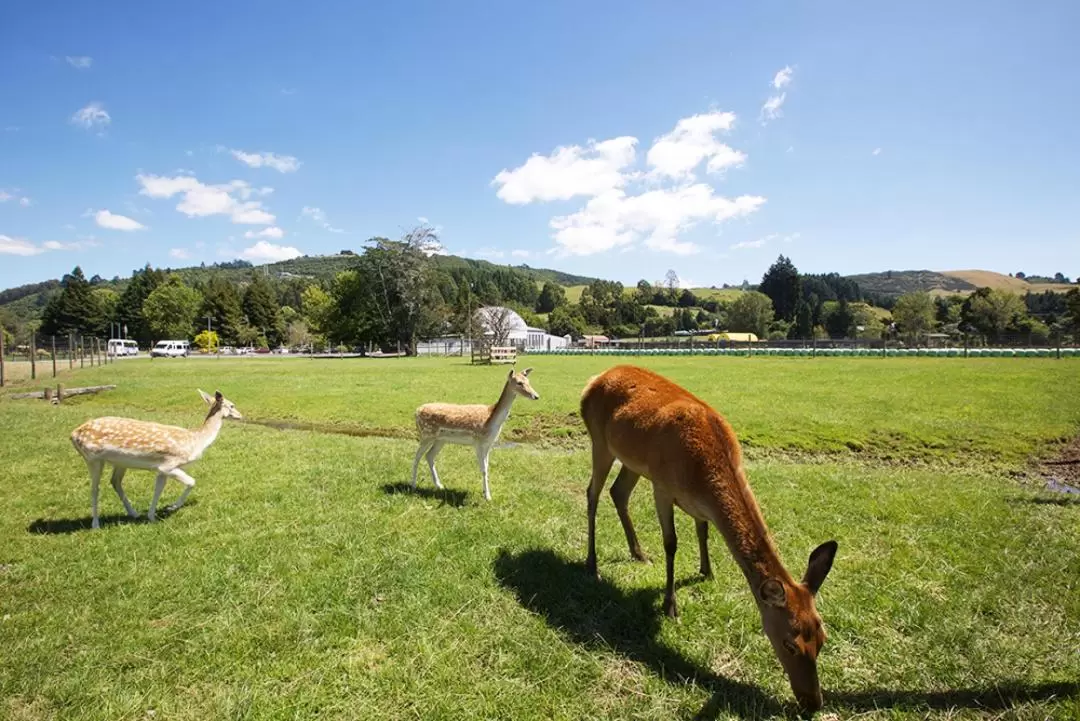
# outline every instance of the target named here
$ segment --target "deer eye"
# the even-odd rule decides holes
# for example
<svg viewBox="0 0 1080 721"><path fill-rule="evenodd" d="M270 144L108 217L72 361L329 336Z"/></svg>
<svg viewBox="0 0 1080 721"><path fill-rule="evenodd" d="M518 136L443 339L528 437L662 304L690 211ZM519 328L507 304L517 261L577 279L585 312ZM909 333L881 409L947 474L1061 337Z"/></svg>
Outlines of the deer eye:
<svg viewBox="0 0 1080 721"><path fill-rule="evenodd" d="M793 655L797 655L798 651L797 647L795 643L789 639L784 639L782 643L784 647L789 653Z"/></svg>

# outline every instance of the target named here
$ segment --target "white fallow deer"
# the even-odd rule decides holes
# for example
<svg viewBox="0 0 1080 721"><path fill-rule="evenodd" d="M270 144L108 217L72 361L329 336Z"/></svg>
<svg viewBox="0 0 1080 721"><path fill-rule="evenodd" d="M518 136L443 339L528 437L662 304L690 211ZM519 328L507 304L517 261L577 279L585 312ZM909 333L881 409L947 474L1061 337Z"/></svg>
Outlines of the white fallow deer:
<svg viewBox="0 0 1080 721"><path fill-rule="evenodd" d="M623 464L611 492L633 558L645 560L628 512L628 501L641 475L650 478L666 556L666 589L663 606L668 616L676 616L674 569L676 542L673 508L677 506L696 519L701 574L712 575L707 546L709 524L717 528L749 584L774 652L787 674L795 696L806 711L819 710L822 700L816 660L827 638L814 599L831 568L837 548L835 540L823 543L811 553L804 578L796 580L782 563L745 475L739 443L729 423L706 403L674 383L649 370L632 366L617 366L590 380L581 397L581 413L592 444L592 477L588 492L588 543L586 569L596 574L595 517L600 494L615 459Z"/></svg>
<svg viewBox="0 0 1080 721"><path fill-rule="evenodd" d="M156 520L156 508L167 479L171 476L186 486L176 502L167 507L170 512L183 506L196 481L181 468L197 460L216 438L225 418L243 418L232 402L224 398L220 391L211 396L199 389L200 396L211 406L204 423L196 430L118 417L101 417L84 423L72 432L71 442L87 463L91 479L92 528L99 528L98 501L100 480L105 463L113 464L111 483L130 517L138 518L138 514L131 505L122 488L122 479L127 469L154 470L157 474L147 519Z"/></svg>
<svg viewBox="0 0 1080 721"><path fill-rule="evenodd" d="M499 399L495 405L431 403L420 406L415 415L420 441L412 469L412 488L416 489L418 466L425 452L435 487L443 489L435 467L435 460L446 443L474 447L482 476L484 499L491 501L488 476L488 462L490 451L496 442L509 415L512 404L519 395L536 401L540 397L531 386L527 377L533 369L527 368L519 373L511 369Z"/></svg>

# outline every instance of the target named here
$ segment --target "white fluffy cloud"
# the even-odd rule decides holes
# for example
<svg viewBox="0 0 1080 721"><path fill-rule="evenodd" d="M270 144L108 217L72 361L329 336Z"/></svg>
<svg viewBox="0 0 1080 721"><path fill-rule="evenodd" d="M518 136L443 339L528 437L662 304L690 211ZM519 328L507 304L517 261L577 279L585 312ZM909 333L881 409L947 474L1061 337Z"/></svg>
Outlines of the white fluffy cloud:
<svg viewBox="0 0 1080 721"><path fill-rule="evenodd" d="M70 119L71 123L89 130L96 128L103 128L111 123L111 117L100 102L92 102L75 112Z"/></svg>
<svg viewBox="0 0 1080 721"><path fill-rule="evenodd" d="M269 188L254 189L243 180L233 180L226 184L212 185L204 184L191 175L182 175L171 177L139 174L136 178L142 187L139 193L157 199L167 199L179 194L181 198L175 209L190 217L201 217L213 215L227 215L236 224L269 225L275 223L276 217L264 208L261 201L249 200L252 195L266 195L273 190Z"/></svg>
<svg viewBox="0 0 1080 721"><path fill-rule="evenodd" d="M180 260L185 260L190 259L191 255L187 249L181 248L171 248L168 255L172 258Z"/></svg>
<svg viewBox="0 0 1080 721"><path fill-rule="evenodd" d="M730 112L714 112L681 119L672 132L657 138L647 154L647 162L653 169L652 174L678 179L692 178L694 172L701 162L707 159L707 172L716 173L745 163L746 155L716 140L715 133L728 131L734 126L736 115Z"/></svg>
<svg viewBox="0 0 1080 721"><path fill-rule="evenodd" d="M298 257L303 254L295 247L275 245L264 240L260 240L256 244L245 249L240 254L241 258L254 262L278 262Z"/></svg>
<svg viewBox="0 0 1080 721"><path fill-rule="evenodd" d="M90 56L66 56L65 58L66 62L74 68L81 70L85 70L91 67L93 60Z"/></svg>
<svg viewBox="0 0 1080 721"><path fill-rule="evenodd" d="M576 196L595 196L625 184L629 178L622 171L635 161L637 138L624 136L597 143L592 141L585 147L578 146L560 147L548 156L534 154L519 168L498 172L492 184L498 186L497 197L510 204L525 204L536 201L567 200Z"/></svg>
<svg viewBox="0 0 1080 721"><path fill-rule="evenodd" d="M760 116L762 125L783 115L781 109L786 99L786 93L782 93L769 97L762 107Z"/></svg>
<svg viewBox="0 0 1080 721"><path fill-rule="evenodd" d="M238 160L252 168L268 167L283 173L295 172L301 164L295 156L280 155L270 152L258 152L250 153L232 148L229 152Z"/></svg>
<svg viewBox="0 0 1080 721"><path fill-rule="evenodd" d="M779 90L789 85L792 79L793 70L790 66L786 66L776 73L772 82L773 87L778 90Z"/></svg>
<svg viewBox="0 0 1080 721"><path fill-rule="evenodd" d="M882 150L882 148L878 147L873 150L872 153L873 156L877 156L881 154Z"/></svg>
<svg viewBox="0 0 1080 721"><path fill-rule="evenodd" d="M786 66L776 73L771 84L774 89L781 92L771 95L762 106L760 113L760 120L763 125L770 121L782 116L782 107L786 100L786 92L781 90L791 84L794 71L790 66Z"/></svg>
<svg viewBox="0 0 1080 721"><path fill-rule="evenodd" d="M32 256L44 252L44 248L38 247L22 238L15 238L0 233L0 254L24 256Z"/></svg>
<svg viewBox="0 0 1080 721"><path fill-rule="evenodd" d="M285 233L281 228L275 226L271 226L258 231L249 231L245 232L244 237L250 239L260 238L281 239Z"/></svg>
<svg viewBox="0 0 1080 721"><path fill-rule="evenodd" d="M333 227L328 220L326 214L321 208L315 207L304 206L301 212L301 216L312 220L326 230L333 233L344 233L343 229Z"/></svg>
<svg viewBox="0 0 1080 721"><path fill-rule="evenodd" d="M498 187L497 195L507 203L520 204L585 196L589 198L581 210L550 219L556 253L567 255L589 255L618 249L626 251L641 243L648 249L682 255L697 253L700 247L679 237L702 223L716 224L753 213L765 203L765 198L747 194L732 198L720 196L710 184L698 181L695 175L704 162L706 172L717 173L745 163L746 155L717 140L716 134L734 128L735 114L727 112L713 112L680 119L672 132L657 138L647 153L648 174L635 170L637 138L626 137L580 146L559 147L549 156L534 154L519 169L501 171L492 183Z"/></svg>
<svg viewBox="0 0 1080 721"><path fill-rule="evenodd" d="M553 218L550 225L555 231L554 239L562 252L577 255L587 255L634 243L640 240L650 249L684 255L696 253L701 249L693 243L679 241L678 236L704 220L716 223L755 212L765 201L764 197L744 195L731 199L715 195L712 187L702 182L679 187L657 189L629 196L620 190L613 190L591 199L583 209L571 215Z"/></svg>
<svg viewBox="0 0 1080 721"><path fill-rule="evenodd" d="M528 258L532 255L531 251L523 249L515 249L511 251L511 256L517 258Z"/></svg>
<svg viewBox="0 0 1080 721"><path fill-rule="evenodd" d="M112 213L106 209L97 211L93 216L97 225L103 228L115 230L127 231L144 230L146 226L131 218L121 215Z"/></svg>
<svg viewBox="0 0 1080 721"><path fill-rule="evenodd" d="M61 251L68 250L75 251L98 246L91 236L82 240L67 243L56 241L45 241L39 246L34 244L23 238L14 238L0 233L0 255L16 255L26 257L37 255L49 251Z"/></svg>

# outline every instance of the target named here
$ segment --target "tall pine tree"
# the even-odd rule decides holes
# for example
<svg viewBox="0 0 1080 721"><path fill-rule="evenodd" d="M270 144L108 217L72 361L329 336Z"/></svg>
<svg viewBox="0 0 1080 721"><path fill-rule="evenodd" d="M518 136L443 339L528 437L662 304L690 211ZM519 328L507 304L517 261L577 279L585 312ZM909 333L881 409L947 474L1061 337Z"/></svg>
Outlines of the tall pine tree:
<svg viewBox="0 0 1080 721"><path fill-rule="evenodd" d="M283 342L285 328L275 291L269 281L263 276L258 273L254 273L250 282L244 292L242 306L248 322L252 326L266 339L270 347L275 347Z"/></svg>
<svg viewBox="0 0 1080 721"><path fill-rule="evenodd" d="M69 333L74 333L91 335L99 332L103 324L102 312L97 298L93 295L91 286L85 277L80 267L76 266L71 273L64 276L61 282L61 291L52 297L43 311L41 330L45 335L63 335Z"/></svg>
<svg viewBox="0 0 1080 721"><path fill-rule="evenodd" d="M789 322L794 321L802 293L801 288L801 281L798 271L789 258L780 255L764 275L758 290L766 295L772 300L775 313L777 318Z"/></svg>
<svg viewBox="0 0 1080 721"><path fill-rule="evenodd" d="M204 300L200 313L200 321L208 316L222 343L229 345L240 343L240 332L244 325L244 314L241 295L234 284L221 275L215 273L202 289Z"/></svg>
<svg viewBox="0 0 1080 721"><path fill-rule="evenodd" d="M116 319L120 324L124 337L136 340L141 345L148 345L152 339L152 333L143 316L142 309L144 301L156 288L164 282L166 276L163 271L154 269L147 264L143 269L134 271L132 277L117 303L115 314Z"/></svg>

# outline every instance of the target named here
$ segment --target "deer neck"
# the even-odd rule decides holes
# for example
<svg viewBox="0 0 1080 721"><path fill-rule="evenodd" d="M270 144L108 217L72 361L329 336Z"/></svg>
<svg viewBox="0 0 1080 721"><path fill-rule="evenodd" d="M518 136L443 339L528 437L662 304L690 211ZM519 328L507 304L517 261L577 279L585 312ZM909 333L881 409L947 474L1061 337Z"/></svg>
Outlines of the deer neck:
<svg viewBox="0 0 1080 721"><path fill-rule="evenodd" d="M214 406L200 427L200 428L193 432L195 453L200 454L215 441L221 429L223 422L223 413L220 406Z"/></svg>
<svg viewBox="0 0 1080 721"><path fill-rule="evenodd" d="M498 435L508 416L516 395L509 382L507 382L497 402L492 408L489 418L486 424L486 429L489 435L494 436Z"/></svg>
<svg viewBox="0 0 1080 721"><path fill-rule="evenodd" d="M734 558L747 580L756 598L762 583L769 578L789 584L794 581L780 559L756 500L740 467L730 492L722 493L716 510L717 516L714 523L723 536Z"/></svg>

